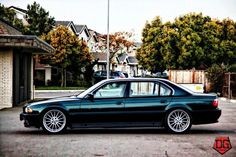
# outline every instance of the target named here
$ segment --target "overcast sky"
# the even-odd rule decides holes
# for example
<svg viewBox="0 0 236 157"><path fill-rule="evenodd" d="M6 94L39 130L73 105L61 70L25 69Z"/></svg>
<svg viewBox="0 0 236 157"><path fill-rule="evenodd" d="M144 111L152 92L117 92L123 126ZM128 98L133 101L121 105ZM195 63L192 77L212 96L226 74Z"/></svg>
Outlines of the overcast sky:
<svg viewBox="0 0 236 157"><path fill-rule="evenodd" d="M110 0L110 32L121 31L133 31L136 35L135 37L138 42L141 38L141 32L144 25L147 20L150 21L156 16L160 16L163 21L173 21L174 18L187 13L194 12L198 13L202 12L204 15L208 15L213 18L223 19L224 18L228 18L232 19L236 22L236 0ZM35 1L41 5L45 9L49 12L51 16L55 17L55 20L67 20L72 21L76 24L86 24L88 27L101 33L107 33L107 1L109 0L0 0L0 4L1 3L6 6L16 6L26 10L27 4L31 4Z"/></svg>

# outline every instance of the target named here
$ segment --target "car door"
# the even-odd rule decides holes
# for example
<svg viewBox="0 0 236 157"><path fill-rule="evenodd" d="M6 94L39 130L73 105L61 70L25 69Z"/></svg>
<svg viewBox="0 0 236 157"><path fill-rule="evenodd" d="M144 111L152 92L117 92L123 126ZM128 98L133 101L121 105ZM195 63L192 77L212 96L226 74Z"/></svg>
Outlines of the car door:
<svg viewBox="0 0 236 157"><path fill-rule="evenodd" d="M82 101L81 104L80 113L78 119L79 122L92 123L100 123L117 122L121 122L122 120L122 115L124 111L124 96L126 92L127 83L125 82L111 82L104 85L92 92L93 98L89 97L85 97Z"/></svg>
<svg viewBox="0 0 236 157"><path fill-rule="evenodd" d="M141 81L139 82L130 82L129 87L129 91L128 96L125 102L125 105L126 119L133 122L155 122L159 121L163 118L165 107L170 103L171 99L172 89L171 89L165 85L157 81L158 82L152 81Z"/></svg>

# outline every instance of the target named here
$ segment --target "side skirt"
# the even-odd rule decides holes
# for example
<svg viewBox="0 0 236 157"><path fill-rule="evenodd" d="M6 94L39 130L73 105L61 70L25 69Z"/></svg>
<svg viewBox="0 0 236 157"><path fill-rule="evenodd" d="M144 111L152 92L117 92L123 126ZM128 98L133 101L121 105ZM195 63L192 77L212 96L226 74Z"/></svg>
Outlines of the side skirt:
<svg viewBox="0 0 236 157"><path fill-rule="evenodd" d="M72 124L72 128L116 128L133 127L161 127L164 125L160 122L105 122L103 123L78 123Z"/></svg>

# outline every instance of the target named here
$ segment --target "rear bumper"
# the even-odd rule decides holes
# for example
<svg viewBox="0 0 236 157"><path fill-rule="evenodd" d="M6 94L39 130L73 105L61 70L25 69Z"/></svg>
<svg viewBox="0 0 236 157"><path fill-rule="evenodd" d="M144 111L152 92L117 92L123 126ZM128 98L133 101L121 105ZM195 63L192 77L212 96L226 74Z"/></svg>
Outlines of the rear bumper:
<svg viewBox="0 0 236 157"><path fill-rule="evenodd" d="M192 114L193 120L193 124L202 124L217 123L219 118L221 115L221 110L219 109L213 109L215 110L199 111L194 111Z"/></svg>
<svg viewBox="0 0 236 157"><path fill-rule="evenodd" d="M27 127L35 126L36 127L40 127L40 118L39 114L28 114L22 113L20 114L20 118L21 122L23 120L24 122L24 126Z"/></svg>

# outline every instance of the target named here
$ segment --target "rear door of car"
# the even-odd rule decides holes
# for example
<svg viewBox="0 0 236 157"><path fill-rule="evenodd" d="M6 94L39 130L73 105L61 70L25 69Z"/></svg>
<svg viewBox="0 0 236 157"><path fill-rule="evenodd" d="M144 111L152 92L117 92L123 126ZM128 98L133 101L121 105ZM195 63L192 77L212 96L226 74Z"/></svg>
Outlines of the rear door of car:
<svg viewBox="0 0 236 157"><path fill-rule="evenodd" d="M127 82L114 82L112 83L108 83L104 85L98 89L93 92L94 97L92 100L87 98L83 99L81 103L80 113L78 115L78 120L79 122L92 123L97 123L118 122L122 122L122 115L124 111L124 100L125 102L124 96L126 93Z"/></svg>
<svg viewBox="0 0 236 157"><path fill-rule="evenodd" d="M157 81L137 81L135 82L130 82L129 85L128 95L125 102L125 112L126 118L128 121L137 122L156 122L162 120L162 119L164 115L165 107L170 103L171 99L171 95L174 91L169 87Z"/></svg>

